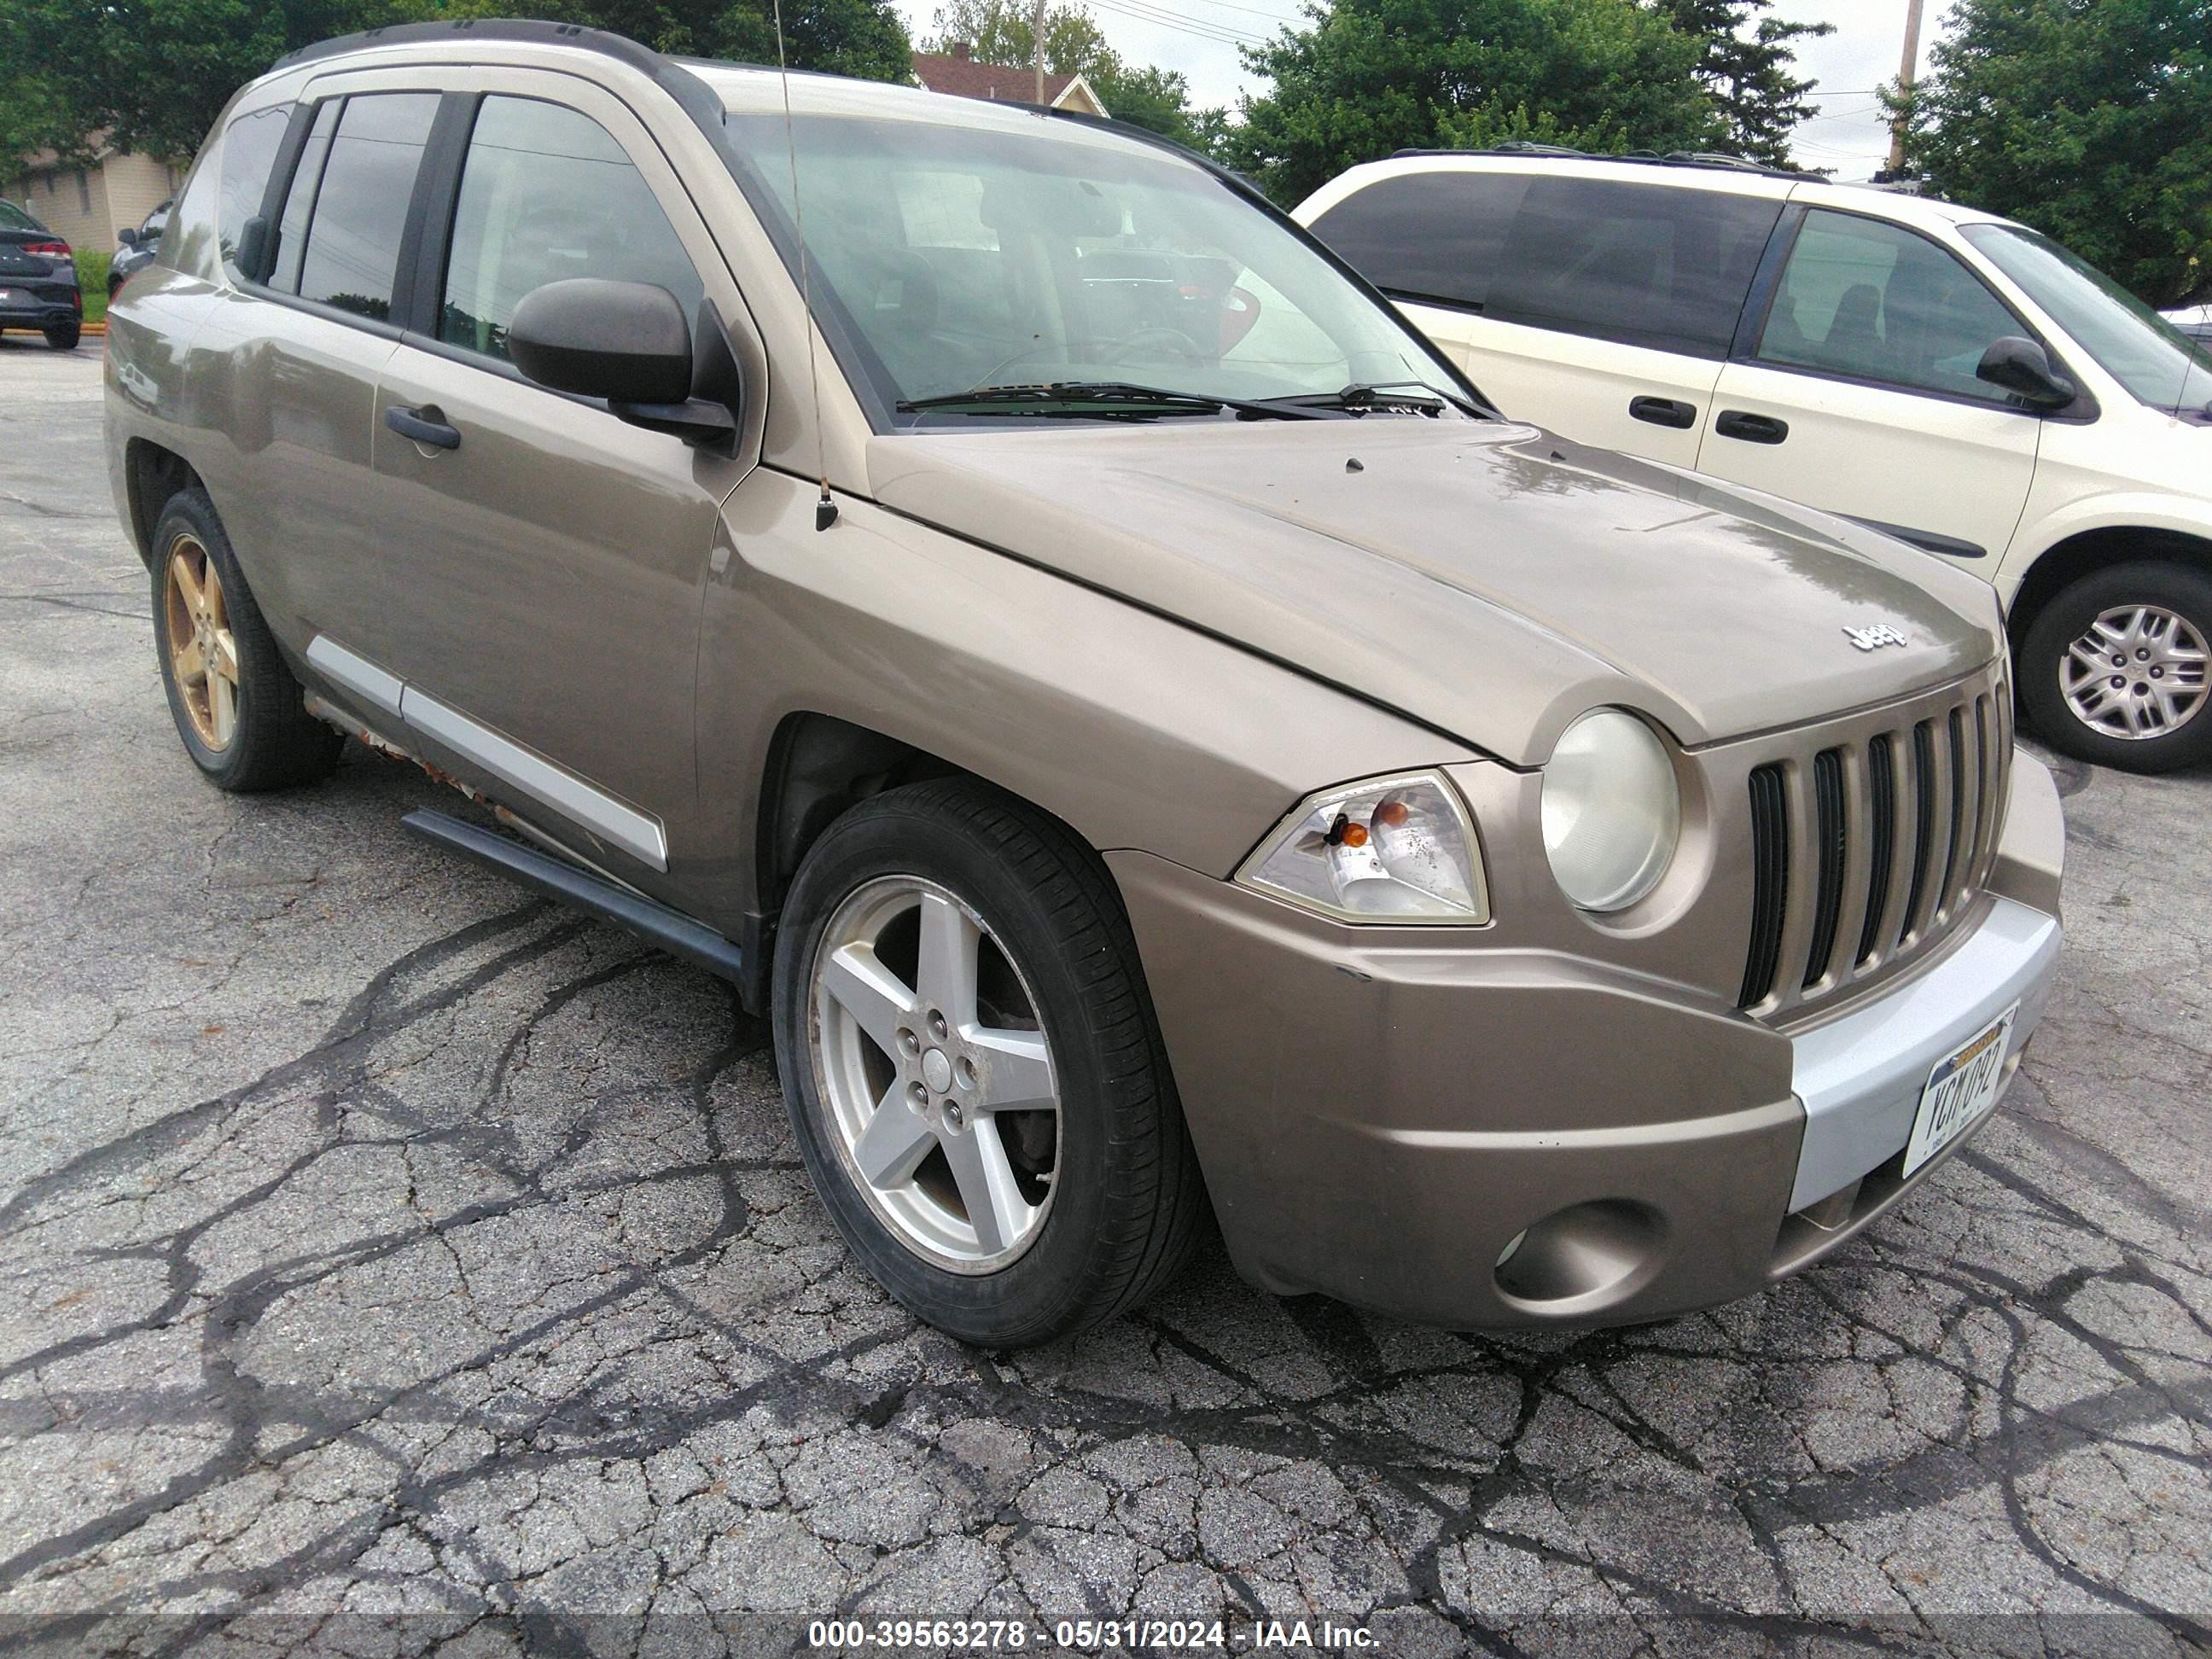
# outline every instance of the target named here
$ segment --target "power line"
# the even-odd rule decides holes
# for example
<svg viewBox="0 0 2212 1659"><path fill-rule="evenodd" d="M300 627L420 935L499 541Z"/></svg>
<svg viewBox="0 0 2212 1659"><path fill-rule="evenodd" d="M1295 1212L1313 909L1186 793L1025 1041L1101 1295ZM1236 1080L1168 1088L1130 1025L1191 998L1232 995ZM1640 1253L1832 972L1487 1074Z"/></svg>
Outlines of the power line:
<svg viewBox="0 0 2212 1659"><path fill-rule="evenodd" d="M1148 3L1144 0L1097 0L1104 9L1160 27L1231 44L1261 44L1267 38L1231 24L1194 20Z"/></svg>
<svg viewBox="0 0 2212 1659"><path fill-rule="evenodd" d="M1267 37L1238 29L1228 25L1195 22L1170 13L1141 6L1141 0L1086 0L1100 9L1157 27L1174 30L1218 43L1239 46L1266 44Z"/></svg>
<svg viewBox="0 0 2212 1659"><path fill-rule="evenodd" d="M1233 0L1202 0L1203 3L1264 18L1269 21L1287 26L1294 26L1304 19L1288 17L1254 7L1233 3Z"/></svg>

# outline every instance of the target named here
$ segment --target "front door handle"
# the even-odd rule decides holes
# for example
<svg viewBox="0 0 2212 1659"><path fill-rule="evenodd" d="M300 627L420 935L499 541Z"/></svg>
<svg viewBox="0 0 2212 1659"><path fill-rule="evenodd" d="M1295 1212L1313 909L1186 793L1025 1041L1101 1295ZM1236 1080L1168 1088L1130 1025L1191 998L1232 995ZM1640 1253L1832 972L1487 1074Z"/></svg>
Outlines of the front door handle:
<svg viewBox="0 0 2212 1659"><path fill-rule="evenodd" d="M461 443L460 431L436 418L440 411L429 405L419 410L394 406L386 407L384 422L391 430L410 440L443 450L455 450Z"/></svg>
<svg viewBox="0 0 2212 1659"><path fill-rule="evenodd" d="M1789 431L1788 422L1778 418L1735 410L1724 410L1715 419L1714 430L1721 435L1746 441L1770 445L1780 444L1786 440Z"/></svg>
<svg viewBox="0 0 2212 1659"><path fill-rule="evenodd" d="M1671 428L1686 429L1694 426L1697 417L1696 408L1689 403L1658 396L1637 396L1629 400L1628 411L1633 419Z"/></svg>

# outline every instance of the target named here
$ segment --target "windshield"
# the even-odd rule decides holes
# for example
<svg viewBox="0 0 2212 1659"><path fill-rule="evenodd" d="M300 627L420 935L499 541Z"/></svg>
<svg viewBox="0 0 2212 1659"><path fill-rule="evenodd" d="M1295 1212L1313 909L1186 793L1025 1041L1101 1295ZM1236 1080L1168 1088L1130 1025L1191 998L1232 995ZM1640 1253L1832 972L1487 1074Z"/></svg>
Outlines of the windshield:
<svg viewBox="0 0 2212 1659"><path fill-rule="evenodd" d="M2143 404L2177 413L2212 403L2212 349L2191 340L2128 290L2069 250L2041 234L2011 226L1984 223L1965 226L1961 232L1973 246L2027 293L2095 362Z"/></svg>
<svg viewBox="0 0 2212 1659"><path fill-rule="evenodd" d="M1462 395L1448 371L1395 315L1371 301L1300 238L1197 165L1116 137L1042 120L1035 134L922 121L801 114L793 125L806 239L820 276L842 314L864 345L860 367L892 406L991 387L1077 381L1124 383L1232 400L1331 394L1356 383L1426 382ZM792 185L783 116L732 113L730 127L788 214Z"/></svg>

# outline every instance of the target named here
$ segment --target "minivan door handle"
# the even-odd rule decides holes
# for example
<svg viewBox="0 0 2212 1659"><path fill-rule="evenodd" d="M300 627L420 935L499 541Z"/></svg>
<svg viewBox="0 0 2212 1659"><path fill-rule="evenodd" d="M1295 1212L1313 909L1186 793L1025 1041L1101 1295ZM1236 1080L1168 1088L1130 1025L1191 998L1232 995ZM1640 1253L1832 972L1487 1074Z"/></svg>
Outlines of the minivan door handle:
<svg viewBox="0 0 2212 1659"><path fill-rule="evenodd" d="M1714 430L1721 435L1746 441L1771 445L1782 443L1788 437L1789 428L1787 422L1780 419L1738 410L1724 410L1715 419Z"/></svg>
<svg viewBox="0 0 2212 1659"><path fill-rule="evenodd" d="M386 408L384 422L391 430L410 440L443 450L455 450L461 443L461 433L455 428L433 417L440 413L434 406L417 410L394 405Z"/></svg>
<svg viewBox="0 0 2212 1659"><path fill-rule="evenodd" d="M1637 396L1629 400L1628 411L1633 419L1671 428L1686 429L1693 426L1697 419L1697 410L1689 403L1658 396Z"/></svg>

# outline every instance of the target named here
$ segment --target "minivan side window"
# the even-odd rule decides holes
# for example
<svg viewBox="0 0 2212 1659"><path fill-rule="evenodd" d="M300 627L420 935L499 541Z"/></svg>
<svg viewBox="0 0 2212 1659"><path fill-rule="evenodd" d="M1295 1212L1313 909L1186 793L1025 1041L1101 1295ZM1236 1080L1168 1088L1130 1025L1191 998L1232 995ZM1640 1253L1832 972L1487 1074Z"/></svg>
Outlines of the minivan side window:
<svg viewBox="0 0 2212 1659"><path fill-rule="evenodd" d="M1603 179L1534 179L1506 239L1504 258L1492 283L1485 314L1498 319L1701 357L1725 357L1753 274L1783 206L1778 199L1690 187Z"/></svg>
<svg viewBox="0 0 2212 1659"><path fill-rule="evenodd" d="M435 93L395 93L349 96L337 121L309 216L298 279L299 296L379 320L388 319L400 241L418 167L440 100Z"/></svg>
<svg viewBox="0 0 2212 1659"><path fill-rule="evenodd" d="M562 106L519 97L489 96L480 106L469 145L457 202L438 331L441 341L494 357L507 358L506 329L519 302L538 287L568 278L591 277L649 283L672 293L689 317L695 316L703 292L702 282L646 180L611 135L592 118Z"/></svg>
<svg viewBox="0 0 2212 1659"><path fill-rule="evenodd" d="M2004 390L1975 379L1984 350L1998 337L2024 333L2023 326L1959 259L1936 244L1902 227L1846 214L1818 210L1809 212L1796 238L1756 352L1759 361L1998 404L2008 400Z"/></svg>
<svg viewBox="0 0 2212 1659"><path fill-rule="evenodd" d="M246 112L232 121L226 132L222 149L218 197L218 235L226 273L235 282L245 278L234 262L246 222L260 213L269 177L283 143L294 108L288 103Z"/></svg>
<svg viewBox="0 0 2212 1659"><path fill-rule="evenodd" d="M1384 178L1354 192L1320 215L1310 228L1376 287L1395 296L1477 309L1483 306L1507 235L1530 184L1524 176L1493 172L1436 169Z"/></svg>

